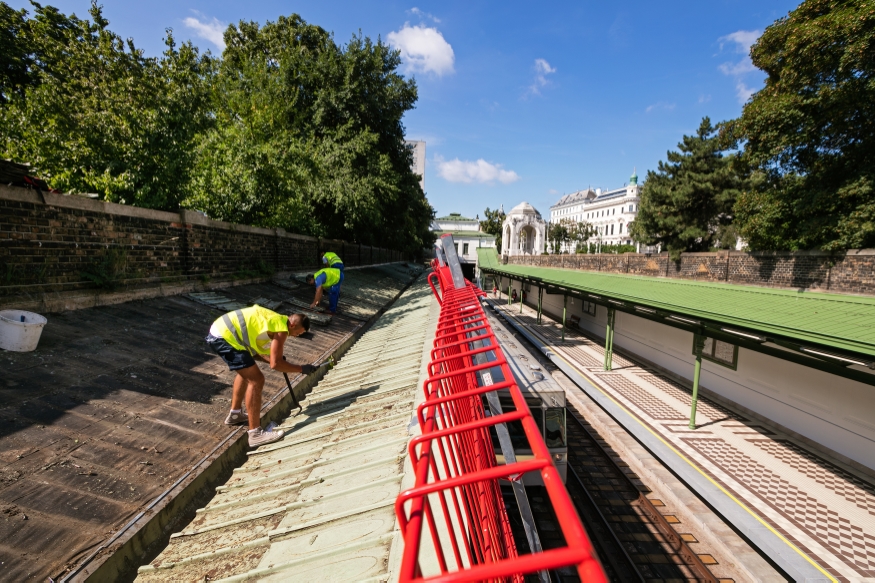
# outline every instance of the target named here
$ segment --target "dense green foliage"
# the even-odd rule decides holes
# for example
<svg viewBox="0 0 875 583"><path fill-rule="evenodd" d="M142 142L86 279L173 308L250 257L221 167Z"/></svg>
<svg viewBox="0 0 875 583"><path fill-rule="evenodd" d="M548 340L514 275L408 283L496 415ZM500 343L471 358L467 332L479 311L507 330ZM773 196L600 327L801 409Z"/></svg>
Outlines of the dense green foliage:
<svg viewBox="0 0 875 583"><path fill-rule="evenodd" d="M32 164L38 174L58 190L70 192L96 192L107 200L155 208L177 208L187 189L194 158L193 140L209 123L207 76L213 62L188 43L177 48L169 31L166 40L167 49L161 58L145 58L131 40L125 41L107 29L108 23L95 5L91 8L92 21L65 16L53 8L36 5L32 20L0 3L0 20L2 27L4 69L0 89L4 102L0 110L0 156Z"/></svg>
<svg viewBox="0 0 875 583"><path fill-rule="evenodd" d="M501 253L502 245L502 225L506 215L499 209L491 210L488 206L484 212L484 220L480 220L480 226L483 232L495 236L495 241L496 249Z"/></svg>
<svg viewBox="0 0 875 583"><path fill-rule="evenodd" d="M814 249L836 250L875 246L875 0L807 0L787 16L770 25L750 51L753 63L768 74L764 88L755 94L740 118L728 124L725 134L729 139L745 141L742 159L764 176L759 185L741 195L736 206L739 230L752 249Z"/></svg>
<svg viewBox="0 0 875 583"><path fill-rule="evenodd" d="M676 259L685 251L708 251L718 242L734 244L736 238L724 235L724 230L732 224L735 201L747 181L738 171L734 155L723 156L716 129L707 117L702 120L696 136L684 136L676 151L668 151L667 162L659 161L658 171L649 171L641 193L638 216L630 226L630 232L636 240L649 245L659 244Z"/></svg>
<svg viewBox="0 0 875 583"><path fill-rule="evenodd" d="M68 192L94 192L106 200L165 210L187 207L204 211L212 218L412 251L432 245L429 225L434 213L410 168L412 159L404 140L403 114L414 106L417 96L415 83L398 74L399 53L358 34L341 47L328 32L293 15L263 25L247 21L228 27L222 59L200 54L189 42L177 48L168 29L164 56L148 59L132 44L111 33L98 5L92 4L89 22L34 3L33 18L0 2L0 156L28 163L54 188Z"/></svg>

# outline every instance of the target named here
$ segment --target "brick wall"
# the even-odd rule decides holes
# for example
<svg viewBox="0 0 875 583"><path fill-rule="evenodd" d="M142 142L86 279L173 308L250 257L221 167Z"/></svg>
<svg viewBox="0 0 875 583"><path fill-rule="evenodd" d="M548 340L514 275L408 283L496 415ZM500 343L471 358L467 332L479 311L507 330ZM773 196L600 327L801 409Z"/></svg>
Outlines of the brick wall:
<svg viewBox="0 0 875 583"><path fill-rule="evenodd" d="M769 252L747 253L742 252L684 253L679 262L671 261L668 254L651 255L629 253L620 255L602 254L520 256L502 257L504 263L555 267L578 270L628 274L705 281L863 294L875 294L875 250L851 250L844 254L833 255L823 252Z"/></svg>
<svg viewBox="0 0 875 583"><path fill-rule="evenodd" d="M407 259L397 251L287 233L282 229L268 229L213 221L194 211L171 213L102 202L82 197L38 192L21 188L0 186L0 293L63 291L95 287L95 282L86 275L109 269L118 276L120 284L179 281L194 279L243 277L267 269L286 271L319 268L321 254L329 250L336 252L348 267ZM112 268L107 268L112 258Z"/></svg>

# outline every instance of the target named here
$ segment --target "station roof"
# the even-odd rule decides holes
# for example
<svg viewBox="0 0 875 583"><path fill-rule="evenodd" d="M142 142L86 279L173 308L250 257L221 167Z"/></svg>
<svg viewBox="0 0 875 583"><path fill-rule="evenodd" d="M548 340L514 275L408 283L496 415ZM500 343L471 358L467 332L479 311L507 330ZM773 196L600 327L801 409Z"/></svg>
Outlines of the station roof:
<svg viewBox="0 0 875 583"><path fill-rule="evenodd" d="M409 466L405 461L423 350L436 313L430 290L420 278L366 332L302 402L303 411L287 418L279 425L289 433L284 440L250 451L248 458L182 532L173 535L167 547L152 563L139 569L138 582L225 580L324 580L330 572L332 580L390 580L397 562L389 557L399 555L394 505Z"/></svg>
<svg viewBox="0 0 875 583"><path fill-rule="evenodd" d="M243 429L224 426L235 376L203 340L212 322L224 312L180 295L49 314L37 350L30 352L0 352L0 387L6 388L0 412L0 506L7 520L0 522L0 580L11 581L61 579L79 564L93 569L117 548L107 539L128 535L141 524L130 519L143 514L143 523L163 507L161 500L190 472L197 476L210 458L229 447ZM347 268L340 309L328 326L313 326L308 337L288 338L284 347L291 363L320 362L364 325L364 321L386 307L420 270L399 263L373 267ZM312 302L313 288L285 278L278 281L219 288L216 292L243 305L294 300ZM282 375L266 371L263 402L276 402L287 388ZM293 303L284 303L276 309L284 313L296 310ZM295 386L304 376L291 374Z"/></svg>
<svg viewBox="0 0 875 583"><path fill-rule="evenodd" d="M485 239L494 239L496 235L492 235L481 231L433 231L439 237L446 234L452 235L454 237L476 238Z"/></svg>
<svg viewBox="0 0 875 583"><path fill-rule="evenodd" d="M478 252L479 267L501 274L534 280L564 288L649 308L777 336L870 356L875 356L875 298L717 283L591 272L521 265L502 265L494 248L480 248Z"/></svg>

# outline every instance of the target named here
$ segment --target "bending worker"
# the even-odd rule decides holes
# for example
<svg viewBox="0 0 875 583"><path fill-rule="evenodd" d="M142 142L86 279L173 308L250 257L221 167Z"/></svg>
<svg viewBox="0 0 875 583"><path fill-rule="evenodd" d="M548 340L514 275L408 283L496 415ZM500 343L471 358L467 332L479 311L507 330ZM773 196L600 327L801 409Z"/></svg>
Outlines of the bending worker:
<svg viewBox="0 0 875 583"><path fill-rule="evenodd" d="M334 253L329 251L324 254L322 258L322 262L328 267L334 268L344 272L344 265L340 257Z"/></svg>
<svg viewBox="0 0 875 583"><path fill-rule="evenodd" d="M262 394L265 378L256 363L256 358L269 364L272 369L281 372L310 374L317 369L311 364L297 365L286 362L283 355L284 343L289 336L298 336L309 331L310 322L308 317L302 314L282 315L256 305L224 314L213 323L205 340L217 354L223 358L230 370L237 373L234 381L230 412L225 421L225 425L236 425L249 424L248 439L250 448L278 441L285 435L282 430L265 431L261 428L260 417ZM246 412L242 410L245 395Z"/></svg>
<svg viewBox="0 0 875 583"><path fill-rule="evenodd" d="M315 299L309 307L316 308L323 297L324 290L327 290L329 299L329 310L332 315L336 313L340 292L340 288L344 278L344 273L340 270L332 267L328 267L307 276L307 283L316 287Z"/></svg>

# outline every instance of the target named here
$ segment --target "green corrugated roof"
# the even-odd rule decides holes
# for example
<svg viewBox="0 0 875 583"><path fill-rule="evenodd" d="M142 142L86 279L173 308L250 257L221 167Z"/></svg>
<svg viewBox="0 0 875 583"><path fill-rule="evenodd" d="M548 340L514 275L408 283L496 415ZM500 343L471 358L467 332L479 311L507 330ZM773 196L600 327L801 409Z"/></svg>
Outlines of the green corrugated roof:
<svg viewBox="0 0 875 583"><path fill-rule="evenodd" d="M460 214L451 214L444 217L439 217L434 220L451 221L475 221L478 219L473 219L461 216Z"/></svg>
<svg viewBox="0 0 875 583"><path fill-rule="evenodd" d="M511 275L531 277L545 282L634 304L774 335L778 335L805 343L814 343L875 357L875 298L845 295L701 282L518 265L500 265L495 249L477 249L480 267Z"/></svg>
<svg viewBox="0 0 875 583"><path fill-rule="evenodd" d="M485 232L477 231L434 231L434 234L439 237L442 235L447 234L451 235L455 237L480 238L487 239L493 239L496 237Z"/></svg>

